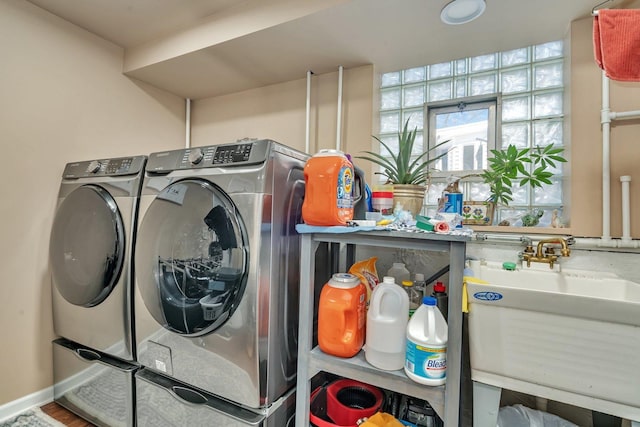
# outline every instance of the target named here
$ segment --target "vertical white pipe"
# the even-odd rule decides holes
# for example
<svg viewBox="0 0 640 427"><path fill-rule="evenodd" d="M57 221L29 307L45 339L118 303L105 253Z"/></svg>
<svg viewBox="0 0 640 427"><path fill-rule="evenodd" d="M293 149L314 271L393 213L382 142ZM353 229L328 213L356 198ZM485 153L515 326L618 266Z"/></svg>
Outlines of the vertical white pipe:
<svg viewBox="0 0 640 427"><path fill-rule="evenodd" d="M609 80L603 70L602 75L602 103L601 118L603 139L602 150L603 155L602 158L603 165L602 178L603 204L602 202L603 232L602 239L606 241L611 241L610 222L610 124L609 85Z"/></svg>
<svg viewBox="0 0 640 427"><path fill-rule="evenodd" d="M337 119L336 142L336 149L341 151L341 133L342 127L341 123L342 115L342 97L343 75L343 66L339 66L338 73L338 91L337 114Z"/></svg>
<svg viewBox="0 0 640 427"><path fill-rule="evenodd" d="M185 100L186 113L185 111L185 128L186 126L185 133L185 148L190 148L191 144L191 132L190 134L191 126L191 99L187 98Z"/></svg>
<svg viewBox="0 0 640 427"><path fill-rule="evenodd" d="M308 153L310 152L310 108L311 86L311 79L312 71L308 70L306 76L306 117L305 140L305 152Z"/></svg>
<svg viewBox="0 0 640 427"><path fill-rule="evenodd" d="M622 189L622 241L628 242L631 241L630 220L630 186L631 176L621 176L620 178Z"/></svg>

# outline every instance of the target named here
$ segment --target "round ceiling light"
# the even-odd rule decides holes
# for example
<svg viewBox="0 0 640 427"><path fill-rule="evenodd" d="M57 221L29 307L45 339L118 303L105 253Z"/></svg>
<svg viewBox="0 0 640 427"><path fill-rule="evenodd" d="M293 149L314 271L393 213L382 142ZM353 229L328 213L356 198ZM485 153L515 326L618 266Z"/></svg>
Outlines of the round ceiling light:
<svg viewBox="0 0 640 427"><path fill-rule="evenodd" d="M455 25L467 23L479 17L485 11L486 5L485 0L453 0L444 7L441 12L441 19L445 24Z"/></svg>

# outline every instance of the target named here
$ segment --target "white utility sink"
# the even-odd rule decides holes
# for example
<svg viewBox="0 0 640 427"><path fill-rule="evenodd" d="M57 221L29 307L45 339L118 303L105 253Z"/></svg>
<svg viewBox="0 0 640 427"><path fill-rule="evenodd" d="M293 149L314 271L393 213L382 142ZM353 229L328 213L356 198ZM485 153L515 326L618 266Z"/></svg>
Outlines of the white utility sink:
<svg viewBox="0 0 640 427"><path fill-rule="evenodd" d="M513 272L504 270L499 263L490 263L474 269L475 276L489 284L467 282L472 380L498 389L504 388L564 402L633 420L640 421L640 284L622 279L615 274L592 271L564 269L560 272L516 268Z"/></svg>

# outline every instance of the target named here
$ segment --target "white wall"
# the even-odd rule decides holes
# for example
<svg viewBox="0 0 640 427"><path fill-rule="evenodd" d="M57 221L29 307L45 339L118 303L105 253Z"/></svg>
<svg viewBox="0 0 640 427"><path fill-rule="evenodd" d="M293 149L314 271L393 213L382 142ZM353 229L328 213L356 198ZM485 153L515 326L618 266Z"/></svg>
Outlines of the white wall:
<svg viewBox="0 0 640 427"><path fill-rule="evenodd" d="M121 49L22 0L2 0L0 5L0 143L2 158L0 169L0 234L2 241L0 248L0 289L2 337L0 356L0 405L52 385L51 344L53 338L48 257L49 234L64 164L71 161L141 154L159 150L181 148L184 144L184 103L180 98L128 79L121 74L123 53Z"/></svg>
<svg viewBox="0 0 640 427"><path fill-rule="evenodd" d="M306 78L302 75L300 79L228 95L193 101L192 126L193 145L198 146L230 142L242 137L269 138L302 151L305 149L306 100ZM341 150L352 154L371 149L373 129L372 101L377 86L372 65L343 70ZM313 75L311 81L310 112L310 155L322 148L336 148L336 138L338 85L338 72L319 75ZM362 168L369 168L369 164L363 164Z"/></svg>

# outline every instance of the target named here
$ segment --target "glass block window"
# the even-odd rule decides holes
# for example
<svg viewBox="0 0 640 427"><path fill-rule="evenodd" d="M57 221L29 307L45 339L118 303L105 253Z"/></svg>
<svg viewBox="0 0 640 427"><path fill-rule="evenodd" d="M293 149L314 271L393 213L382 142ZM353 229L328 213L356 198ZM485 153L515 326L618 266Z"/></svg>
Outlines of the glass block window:
<svg viewBox="0 0 640 427"><path fill-rule="evenodd" d="M383 74L381 78L380 101L380 138L384 141L394 141L405 120L410 119L410 128L418 127L417 155L428 148L425 117L425 103L453 101L466 97L500 95L501 99L496 148L506 148L510 143L520 148L551 144L564 146L564 48L562 40L546 43L502 52L459 59ZM549 226L554 213L563 216L562 165L555 170L554 185L534 190L513 186L513 200L509 207L498 207L494 223L505 220L516 226L521 225L521 216L533 208L543 209L544 213L539 225ZM438 198L446 185L442 178L433 178L422 212L427 215L435 213ZM483 201L488 197L488 189L480 180L461 183L465 200Z"/></svg>

